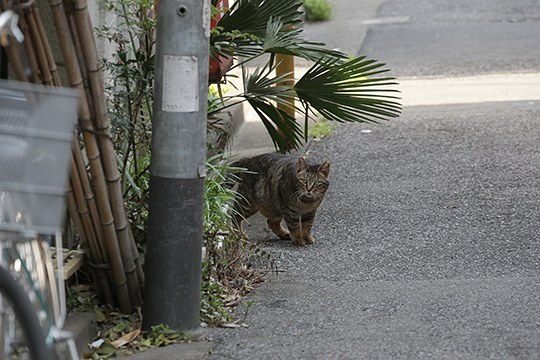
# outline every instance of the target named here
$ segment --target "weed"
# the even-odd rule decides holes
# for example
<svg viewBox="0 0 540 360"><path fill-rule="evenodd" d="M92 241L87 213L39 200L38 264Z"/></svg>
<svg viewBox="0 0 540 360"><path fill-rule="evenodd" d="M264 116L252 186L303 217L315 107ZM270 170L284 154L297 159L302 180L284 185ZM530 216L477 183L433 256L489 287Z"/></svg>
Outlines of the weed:
<svg viewBox="0 0 540 360"><path fill-rule="evenodd" d="M322 21L329 20L332 16L332 7L328 0L302 0L304 7L306 15L306 20L311 21Z"/></svg>
<svg viewBox="0 0 540 360"><path fill-rule="evenodd" d="M150 153L151 126L153 115L153 92L155 45L155 25L153 0L106 0L105 5L111 14L115 15L114 23L99 29L98 36L114 44L116 51L112 56L103 60L103 66L108 77L105 90L108 102L109 115L112 125L112 134L117 153L128 217L133 226L134 236L138 243L144 242L146 231L145 225L147 221Z"/></svg>
<svg viewBox="0 0 540 360"><path fill-rule="evenodd" d="M319 119L315 124L310 127L309 131L309 135L315 139L315 140L319 140L331 134L332 132L337 126L336 124L325 119Z"/></svg>
<svg viewBox="0 0 540 360"><path fill-rule="evenodd" d="M245 170L231 166L223 154L218 154L207 161L208 174L205 183L204 241L205 251L205 259L203 263L203 300L201 306L201 319L211 325L218 325L229 321L231 316L228 310L235 306L258 284L263 281L265 275L273 265L271 257L258 247L239 236L235 230L231 222L232 205L237 194L232 188L236 178L234 173ZM251 260L254 256L265 259L267 267L254 267Z"/></svg>

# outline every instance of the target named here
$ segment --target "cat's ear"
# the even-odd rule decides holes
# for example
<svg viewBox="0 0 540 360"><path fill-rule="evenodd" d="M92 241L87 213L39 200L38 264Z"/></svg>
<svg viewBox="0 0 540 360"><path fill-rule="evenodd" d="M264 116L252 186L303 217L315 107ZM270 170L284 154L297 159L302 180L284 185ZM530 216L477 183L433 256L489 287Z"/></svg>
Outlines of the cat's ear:
<svg viewBox="0 0 540 360"><path fill-rule="evenodd" d="M302 156L301 155L298 159L298 172L305 171L307 171L308 167L307 163L304 157Z"/></svg>
<svg viewBox="0 0 540 360"><path fill-rule="evenodd" d="M318 171L322 173L326 177L330 176L329 175L330 163L327 161L326 161L321 165L319 166Z"/></svg>

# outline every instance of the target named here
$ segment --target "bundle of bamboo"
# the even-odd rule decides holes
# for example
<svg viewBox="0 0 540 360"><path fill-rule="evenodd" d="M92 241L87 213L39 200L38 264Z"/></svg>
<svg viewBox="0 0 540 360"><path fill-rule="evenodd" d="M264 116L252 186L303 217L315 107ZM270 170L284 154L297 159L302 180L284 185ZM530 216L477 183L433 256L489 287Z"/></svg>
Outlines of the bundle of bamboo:
<svg viewBox="0 0 540 360"><path fill-rule="evenodd" d="M141 303L141 291L144 281L142 267L126 214L117 162L117 157L111 138L110 122L107 113L103 78L97 53L93 29L85 0L49 0L51 14L67 74L69 85L77 90L80 96L78 130L74 135L72 162L67 200L68 212L79 234L81 243L92 271L96 288L105 302L120 309L124 313L130 312ZM6 48L9 61L18 80L27 81L54 86L61 86L60 76L49 43L48 35L45 31L39 10L33 1L21 2L15 7L7 6L13 2L2 0L2 10L12 9L20 15L20 26L25 36L24 47L14 43Z"/></svg>

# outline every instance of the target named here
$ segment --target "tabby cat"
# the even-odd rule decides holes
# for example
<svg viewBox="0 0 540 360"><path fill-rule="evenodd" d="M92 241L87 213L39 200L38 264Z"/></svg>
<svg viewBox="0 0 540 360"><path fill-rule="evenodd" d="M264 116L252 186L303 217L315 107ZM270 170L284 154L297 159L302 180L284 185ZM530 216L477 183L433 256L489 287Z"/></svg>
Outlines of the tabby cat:
<svg viewBox="0 0 540 360"><path fill-rule="evenodd" d="M235 221L241 233L245 235L242 226L242 220L254 215L258 211L267 218L268 227L278 236L283 239L291 239L295 245L314 244L314 239L310 232L316 212L321 203L329 185L329 172L330 164L326 161L321 164L311 164L303 157L297 157L274 154L263 154L250 158L243 158L232 165L237 167L246 168L249 172L242 172L237 174L239 181L238 191L239 195L235 205ZM287 230L280 224L283 218L287 226Z"/></svg>

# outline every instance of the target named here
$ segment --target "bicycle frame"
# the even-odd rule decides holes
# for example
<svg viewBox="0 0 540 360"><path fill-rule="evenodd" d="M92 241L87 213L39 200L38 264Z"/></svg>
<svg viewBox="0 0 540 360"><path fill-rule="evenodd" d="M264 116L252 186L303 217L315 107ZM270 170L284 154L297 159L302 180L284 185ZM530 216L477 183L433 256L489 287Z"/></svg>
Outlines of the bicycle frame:
<svg viewBox="0 0 540 360"><path fill-rule="evenodd" d="M0 175L0 265L9 270L28 294L46 336L47 345L52 349L58 342L69 340L69 336L61 330L64 324L66 309L64 289L62 243L61 231L64 196L64 185L67 178L67 167L71 145L73 123L75 118L77 97L70 92L31 85L0 81L0 167L2 171ZM46 109L57 106L60 100L68 102L65 114L57 114L62 121L51 124L35 124L35 110L39 109L39 118L55 118L59 109ZM57 270L55 279L49 246L38 234L53 235L56 241L57 257ZM73 342L67 342L72 359L78 358ZM48 176L45 180L42 173L45 169L62 174L61 176ZM26 97L26 103L12 101L22 94ZM31 108L24 116L20 115L27 105Z"/></svg>
<svg viewBox="0 0 540 360"><path fill-rule="evenodd" d="M1 80L0 88L0 266L8 271L16 287L21 288L23 292L16 289L19 297L28 297L27 302L36 315L48 346L51 350L61 342L67 344L71 359L79 359L72 338L62 330L66 315L63 269L62 241L61 232L65 190L74 124L77 117L78 96L71 90ZM4 357L5 349L12 344L6 342L18 338L13 318L21 313L16 304L11 304L15 311L0 297L0 332L7 325L7 334L3 334L0 346L0 360ZM0 43L5 46L8 33L18 41L24 39L17 26L17 15L9 10L0 14ZM48 244L40 235L54 235L58 261L56 277Z"/></svg>

